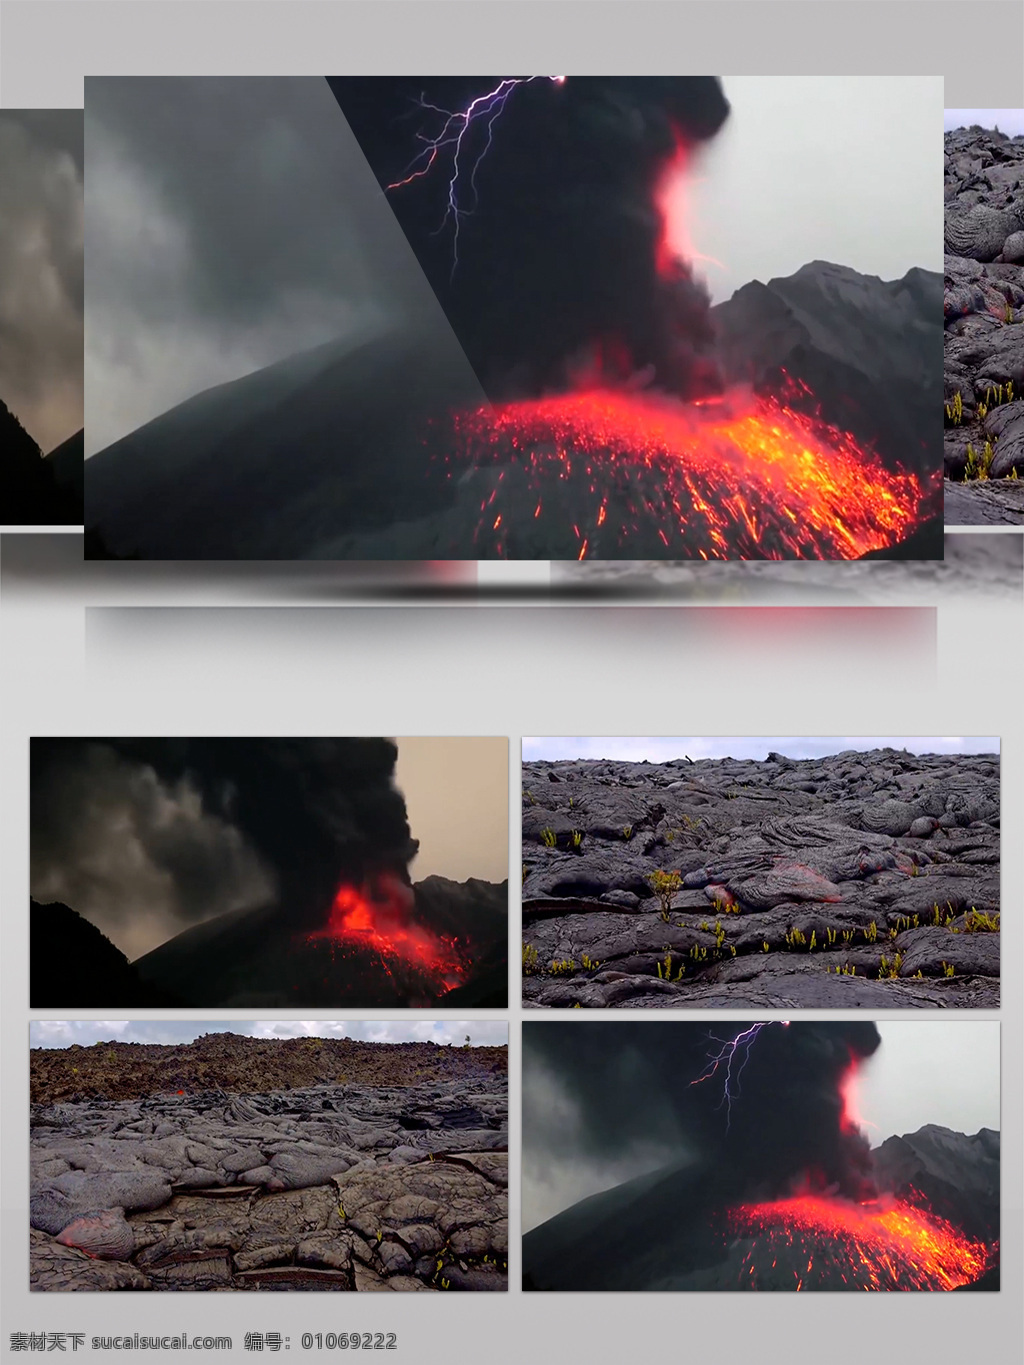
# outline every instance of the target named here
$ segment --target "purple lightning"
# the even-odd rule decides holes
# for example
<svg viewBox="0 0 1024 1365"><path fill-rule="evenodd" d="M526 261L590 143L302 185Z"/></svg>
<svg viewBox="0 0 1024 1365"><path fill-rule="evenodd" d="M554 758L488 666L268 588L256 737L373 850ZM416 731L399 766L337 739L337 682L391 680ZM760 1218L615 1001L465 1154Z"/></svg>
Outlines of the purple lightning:
<svg viewBox="0 0 1024 1365"><path fill-rule="evenodd" d="M754 1023L731 1040L722 1040L712 1037L712 1041L720 1044L718 1052L712 1054L703 1073L690 1083L691 1087L710 1079L723 1067L723 1095L718 1107L726 1106L726 1132L730 1125L732 1100L740 1095L740 1082L743 1071L749 1059L751 1048L762 1030L770 1025L771 1020ZM782 1027L788 1027L788 1021L779 1021ZM733 1067L738 1057L738 1063L734 1071Z"/></svg>
<svg viewBox="0 0 1024 1365"><path fill-rule="evenodd" d="M413 160L402 179L385 187L387 193L404 187L428 174L444 148L453 148L446 211L437 231L440 232L451 219L454 225L452 278L458 265L458 238L461 218L472 211L477 202L476 173L492 144L494 127L514 89L544 78L556 84L564 84L565 76L545 77L532 76L524 78L504 78L495 88L471 101L463 110L452 112L429 103L421 96L419 108L442 115L445 121L439 133L434 138L419 132L416 137L426 145ZM472 162L468 175L473 207L461 208L458 199L458 182L463 170L461 161L466 135L474 122L486 125L486 140Z"/></svg>

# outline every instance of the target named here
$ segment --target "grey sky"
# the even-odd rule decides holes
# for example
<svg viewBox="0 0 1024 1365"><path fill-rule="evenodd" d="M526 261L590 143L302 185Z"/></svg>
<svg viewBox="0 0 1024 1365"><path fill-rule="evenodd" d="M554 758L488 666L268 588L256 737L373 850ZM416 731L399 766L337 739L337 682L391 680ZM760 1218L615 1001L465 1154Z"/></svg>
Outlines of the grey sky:
<svg viewBox="0 0 1024 1365"><path fill-rule="evenodd" d="M83 426L83 251L82 114L80 110L1 110L0 121L0 396L46 454Z"/></svg>
<svg viewBox="0 0 1024 1365"><path fill-rule="evenodd" d="M870 736L795 737L791 736L691 736L687 737L523 737L522 756L524 761L586 758L658 763L687 756L695 760L705 758L764 759L771 750L792 758L821 757L849 750L866 751L883 747L904 748L915 754L937 754L960 753L983 754L999 753L1000 740L994 737Z"/></svg>
<svg viewBox="0 0 1024 1365"><path fill-rule="evenodd" d="M406 242L323 78L89 78L84 83L89 170L87 190L86 455L94 453L194 394L339 336L381 324L383 314L438 309ZM943 85L939 78L743 77L723 81L734 112L694 172L699 182L685 189L694 246L724 265L704 270L716 300L751 280L789 274L813 259L826 259L886 278L900 277L911 265L941 268L941 141L936 137ZM893 155L893 128L899 128L899 155Z"/></svg>
<svg viewBox="0 0 1024 1365"><path fill-rule="evenodd" d="M409 1020L317 1021L35 1021L30 1023L30 1047L63 1048L77 1043L82 1046L111 1041L162 1044L189 1043L205 1033L228 1032L260 1038L288 1038L303 1037L346 1038L375 1042L427 1042L461 1045L468 1034L473 1045L508 1045L508 1023L501 1020Z"/></svg>
<svg viewBox="0 0 1024 1365"><path fill-rule="evenodd" d="M1024 135L1024 109L948 109L944 111L944 129L949 130L976 125L989 129L997 128L1002 132L1012 135Z"/></svg>
<svg viewBox="0 0 1024 1365"><path fill-rule="evenodd" d="M86 199L87 283L86 366L87 456L192 395L327 341L376 324L386 309L429 297L414 258L322 77L284 78L212 78L86 78L85 93L89 180Z"/></svg>
<svg viewBox="0 0 1024 1365"><path fill-rule="evenodd" d="M698 266L718 303L746 282L789 275L808 262L819 258L887 279L901 278L911 266L942 269L942 143L937 133L943 106L943 80L930 77L726 77L722 81L733 112L718 136L709 143L695 171L698 182L690 190L691 237L697 250L722 264Z"/></svg>
<svg viewBox="0 0 1024 1365"><path fill-rule="evenodd" d="M1000 1130L1000 1026L998 1021L957 1020L953 1021L912 1020L877 1023L883 1043L863 1064L854 1093L855 1104L871 1146L879 1146L888 1136L912 1133L928 1122L972 1135L982 1127ZM523 1228L524 1232L579 1200L666 1163L666 1151L637 1145L617 1162L600 1164L575 1154L568 1158L554 1148L565 1146L562 1141L542 1150L523 1150ZM538 1133L570 1135L576 1120L575 1108L545 1069L529 1064L530 1052L524 1057L523 1096L524 1127Z"/></svg>

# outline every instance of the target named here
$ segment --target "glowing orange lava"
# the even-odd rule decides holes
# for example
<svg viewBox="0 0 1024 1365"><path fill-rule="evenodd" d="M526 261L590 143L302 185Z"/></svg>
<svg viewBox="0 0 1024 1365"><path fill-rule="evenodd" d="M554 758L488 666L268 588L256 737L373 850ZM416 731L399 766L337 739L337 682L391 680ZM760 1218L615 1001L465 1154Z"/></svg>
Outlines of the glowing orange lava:
<svg viewBox="0 0 1024 1365"><path fill-rule="evenodd" d="M501 470L481 504L476 539L481 549L501 556L508 553L507 534L517 523L561 520L560 532L573 527L572 552L579 558L620 555L641 532L657 535L667 557L715 559L853 559L901 540L922 518L923 484L911 473L890 471L848 434L775 400L736 390L725 398L688 404L650 393L594 388L553 397L511 403L457 415L449 476L469 465L497 464Z"/></svg>
<svg viewBox="0 0 1024 1365"><path fill-rule="evenodd" d="M742 1206L729 1212L729 1230L742 1238L757 1239L744 1259L744 1281L749 1287L758 1288L758 1276L777 1281L779 1264L792 1267L794 1289L839 1288L874 1290L951 1290L976 1281L989 1264L990 1253L985 1244L970 1239L943 1219L905 1202L859 1205L812 1194L792 1198Z"/></svg>
<svg viewBox="0 0 1024 1365"><path fill-rule="evenodd" d="M466 968L457 951L456 941L438 936L412 918L415 901L411 889L391 872L378 872L367 877L359 887L343 883L336 893L327 923L320 929L307 936L307 942L327 941L332 952L349 950L368 951L377 955L386 974L393 975L396 967L405 967L427 981L441 994L462 983Z"/></svg>

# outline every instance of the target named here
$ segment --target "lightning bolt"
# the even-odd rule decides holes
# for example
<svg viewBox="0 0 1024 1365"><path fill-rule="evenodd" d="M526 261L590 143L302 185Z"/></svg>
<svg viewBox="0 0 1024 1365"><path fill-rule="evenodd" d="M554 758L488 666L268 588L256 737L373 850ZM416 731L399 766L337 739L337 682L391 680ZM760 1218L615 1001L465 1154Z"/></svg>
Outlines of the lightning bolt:
<svg viewBox="0 0 1024 1365"><path fill-rule="evenodd" d="M445 214L436 232L441 232L449 222L453 222L453 252L452 279L458 266L458 244L461 219L472 212L478 203L476 179L477 172L492 145L495 126L515 88L545 79L555 84L564 84L565 76L543 77L532 76L523 78L504 78L491 90L473 100L462 110L450 111L430 103L422 95L417 104L421 110L441 116L444 121L436 137L419 132L416 137L425 145L407 168L404 177L386 186L386 192L396 191L426 177L447 149L451 149L450 173ZM487 129L483 145L474 155L466 148L467 135L475 123ZM459 200L459 181L462 176L468 179L471 196L470 207L461 207ZM465 152L467 165L462 164Z"/></svg>
<svg viewBox="0 0 1024 1365"><path fill-rule="evenodd" d="M722 1074L722 1098L717 1108L726 1107L726 1133L730 1127L732 1101L740 1095L740 1081L754 1043L764 1028L770 1027L770 1020L755 1023L732 1039L722 1040L712 1036L712 1040L720 1045L718 1051L711 1054L704 1070L690 1085L698 1085L711 1079L721 1070ZM788 1027L788 1021L779 1021L781 1027Z"/></svg>

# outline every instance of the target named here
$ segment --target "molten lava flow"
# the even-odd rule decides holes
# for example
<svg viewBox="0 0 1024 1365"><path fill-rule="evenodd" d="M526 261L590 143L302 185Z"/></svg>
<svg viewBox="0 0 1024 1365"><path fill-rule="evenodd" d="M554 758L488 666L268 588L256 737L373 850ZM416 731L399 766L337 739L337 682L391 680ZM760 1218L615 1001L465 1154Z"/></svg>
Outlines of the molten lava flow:
<svg viewBox="0 0 1024 1365"><path fill-rule="evenodd" d="M332 952L351 950L376 953L386 974L393 975L396 967L403 967L428 982L439 993L444 993L461 983L465 976L466 968L458 953L456 941L441 938L413 919L415 902L412 890L391 872L369 874L360 887L344 883L335 894L327 924L307 937L307 942L327 941Z"/></svg>
<svg viewBox="0 0 1024 1365"><path fill-rule="evenodd" d="M947 1222L906 1202L858 1205L812 1194L792 1198L742 1206L729 1212L729 1230L743 1239L756 1239L744 1259L743 1283L756 1289L759 1275L777 1283L779 1267L791 1267L796 1289L848 1287L869 1290L951 1290L977 1280L989 1264L989 1248L970 1239Z"/></svg>
<svg viewBox="0 0 1024 1365"><path fill-rule="evenodd" d="M852 559L902 540L919 519L924 489L914 474L890 471L850 435L773 399L735 392L727 398L687 404L646 393L594 388L559 396L516 402L456 415L454 449L448 457L449 477L466 466L496 465L500 469L481 505L476 537L479 546L500 556L508 553L507 533L517 525L554 521L577 558L621 553L642 532L657 536L669 557L714 559Z"/></svg>

